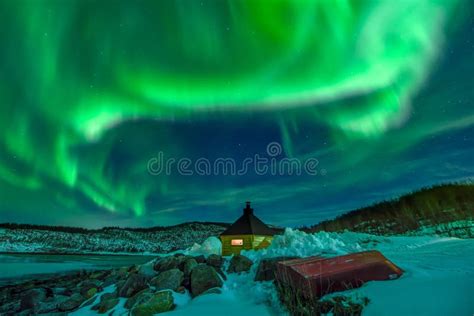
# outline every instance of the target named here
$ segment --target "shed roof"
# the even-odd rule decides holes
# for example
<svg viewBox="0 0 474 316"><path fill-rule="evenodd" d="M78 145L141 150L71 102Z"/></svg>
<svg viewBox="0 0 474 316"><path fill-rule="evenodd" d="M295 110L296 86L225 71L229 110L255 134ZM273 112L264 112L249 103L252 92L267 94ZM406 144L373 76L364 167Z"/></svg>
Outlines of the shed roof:
<svg viewBox="0 0 474 316"><path fill-rule="evenodd" d="M243 215L232 224L229 228L224 231L221 235L259 235L272 236L276 233L273 229L269 227L253 214L253 210L250 206L250 202L247 202L246 208L243 211Z"/></svg>

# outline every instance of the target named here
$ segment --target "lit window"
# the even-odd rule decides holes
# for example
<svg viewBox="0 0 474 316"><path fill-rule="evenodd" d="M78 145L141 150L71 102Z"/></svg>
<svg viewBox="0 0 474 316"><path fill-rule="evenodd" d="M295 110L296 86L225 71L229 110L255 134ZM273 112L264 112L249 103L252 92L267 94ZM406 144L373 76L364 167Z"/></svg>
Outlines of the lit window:
<svg viewBox="0 0 474 316"><path fill-rule="evenodd" d="M231 245L234 246L242 246L243 244L243 239L234 239L232 240L231 241Z"/></svg>

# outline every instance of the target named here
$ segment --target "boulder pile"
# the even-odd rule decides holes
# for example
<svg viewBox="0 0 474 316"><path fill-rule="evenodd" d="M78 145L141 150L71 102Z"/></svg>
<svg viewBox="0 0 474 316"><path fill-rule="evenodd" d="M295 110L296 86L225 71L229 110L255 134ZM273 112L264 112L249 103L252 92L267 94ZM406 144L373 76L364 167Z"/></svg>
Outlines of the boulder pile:
<svg viewBox="0 0 474 316"><path fill-rule="evenodd" d="M94 310L101 314L109 313L122 301L126 302L122 304L132 315L139 316L151 315L172 310L175 306L172 292L184 293L188 291L193 298L202 295L213 293L219 293L226 276L223 270L227 263L225 258L214 254L206 258L202 256L192 256L181 254L176 254L158 258L146 264L99 271L83 271L67 274L44 280L32 280L19 284L0 287L0 315L66 314L88 305ZM244 256L234 256L228 265L227 273L238 273L250 270L253 262ZM109 289L115 289L112 293Z"/></svg>

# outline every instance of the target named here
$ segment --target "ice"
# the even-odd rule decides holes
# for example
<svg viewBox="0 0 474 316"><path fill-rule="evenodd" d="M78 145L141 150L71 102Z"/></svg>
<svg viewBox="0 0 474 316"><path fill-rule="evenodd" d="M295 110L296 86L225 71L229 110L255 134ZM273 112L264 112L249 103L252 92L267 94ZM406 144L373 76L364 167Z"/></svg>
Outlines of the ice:
<svg viewBox="0 0 474 316"><path fill-rule="evenodd" d="M220 255L222 252L222 244L218 237L210 236L212 237L209 237L200 245L196 243L187 251L188 254L193 255L202 255L209 256L207 255L215 254Z"/></svg>

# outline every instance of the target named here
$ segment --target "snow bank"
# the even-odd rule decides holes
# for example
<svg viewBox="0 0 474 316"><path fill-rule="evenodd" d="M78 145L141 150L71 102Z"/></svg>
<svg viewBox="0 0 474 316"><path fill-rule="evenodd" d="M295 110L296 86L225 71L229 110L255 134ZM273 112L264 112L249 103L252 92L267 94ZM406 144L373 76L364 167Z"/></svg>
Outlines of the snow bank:
<svg viewBox="0 0 474 316"><path fill-rule="evenodd" d="M279 235L275 236L270 247L257 251L244 251L243 254L253 259L258 259L264 257L291 256L299 256L303 257L317 255L324 255L331 256L345 254L351 252L362 251L363 249L360 243L364 237L368 237L369 235L350 233L345 233L341 234L335 233L320 232L313 234L308 234L304 232L287 228L283 235Z"/></svg>
<svg viewBox="0 0 474 316"><path fill-rule="evenodd" d="M211 236L212 237L209 237L200 245L196 243L189 249L188 249L187 253L191 255L203 255L207 256L213 254L221 255L222 251L222 244L219 238Z"/></svg>
<svg viewBox="0 0 474 316"><path fill-rule="evenodd" d="M407 234L417 236L429 235L446 236L455 236L463 238L470 238L474 237L474 220L462 220L433 225L427 225L423 226L416 230Z"/></svg>
<svg viewBox="0 0 474 316"><path fill-rule="evenodd" d="M161 315L177 316L200 315L224 315L228 316L255 315L268 316L276 314L272 312L271 307L265 304L257 303L254 300L243 297L238 293L229 289L224 288L222 294L208 294L200 296L194 299L190 298L189 294L180 294L174 293L176 309L172 311L160 314Z"/></svg>
<svg viewBox="0 0 474 316"><path fill-rule="evenodd" d="M474 240L465 240L453 238L444 238L434 239L427 243L425 238L413 237L390 238L393 246L382 245L384 254L403 268L406 273L399 279L394 281L366 283L362 288L349 292L349 295L362 295L370 298L370 302L364 310L364 315L472 315L474 311L474 263Z"/></svg>
<svg viewBox="0 0 474 316"><path fill-rule="evenodd" d="M69 315L78 316L80 316L97 315L97 311L92 310L91 308L95 305L100 302L100 297L105 294L108 293L113 293L116 289L116 285L111 285L107 287L103 289L103 291L97 294L92 298L90 299L94 299L92 303L87 305L87 301L83 303L81 308L75 312L69 313ZM120 310L121 312L121 306L125 303L125 299L121 298L119 304L113 309L115 313Z"/></svg>

